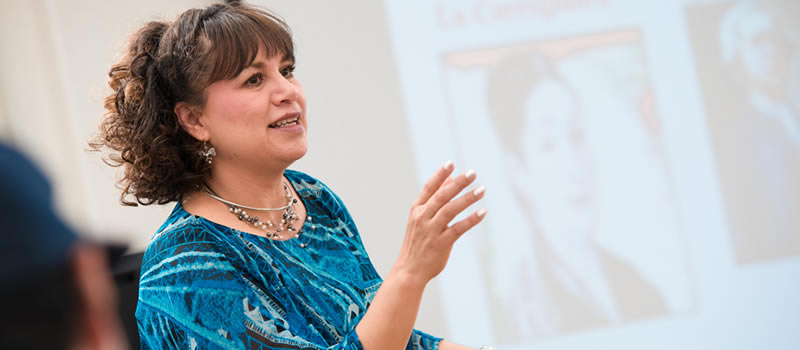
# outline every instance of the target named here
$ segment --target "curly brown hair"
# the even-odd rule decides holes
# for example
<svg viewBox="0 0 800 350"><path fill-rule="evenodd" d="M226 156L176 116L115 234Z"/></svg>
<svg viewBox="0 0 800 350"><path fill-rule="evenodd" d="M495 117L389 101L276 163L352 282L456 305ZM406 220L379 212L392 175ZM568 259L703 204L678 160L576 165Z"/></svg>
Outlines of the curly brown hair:
<svg viewBox="0 0 800 350"><path fill-rule="evenodd" d="M181 102L200 107L205 105L205 89L215 81L232 79L253 62L261 48L269 58L278 55L294 62L294 49L290 29L280 17L266 10L234 2L230 4L214 4L202 9L191 9L181 14L172 22L153 21L146 24L133 35L123 58L111 68L109 73L111 92L104 100L105 113L101 119L98 135L89 143L94 151L111 150L104 161L111 166L124 168L124 175L118 183L122 191L120 198L122 204L131 206L169 203L178 200L183 193L200 185L210 174L210 166L198 153L204 146L182 128L174 111L176 103Z"/></svg>

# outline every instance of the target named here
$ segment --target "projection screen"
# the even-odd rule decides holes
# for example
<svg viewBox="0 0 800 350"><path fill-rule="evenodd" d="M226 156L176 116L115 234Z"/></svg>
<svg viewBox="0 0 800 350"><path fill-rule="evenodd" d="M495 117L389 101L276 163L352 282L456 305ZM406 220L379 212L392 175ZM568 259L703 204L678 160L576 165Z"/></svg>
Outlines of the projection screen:
<svg viewBox="0 0 800 350"><path fill-rule="evenodd" d="M485 202L490 214L478 230L463 237L440 279L445 318L452 340L468 344L493 343L504 349L722 349L800 349L800 224L800 12L796 1L448 0L386 0L386 8L420 185L444 158L477 170L490 192Z"/></svg>

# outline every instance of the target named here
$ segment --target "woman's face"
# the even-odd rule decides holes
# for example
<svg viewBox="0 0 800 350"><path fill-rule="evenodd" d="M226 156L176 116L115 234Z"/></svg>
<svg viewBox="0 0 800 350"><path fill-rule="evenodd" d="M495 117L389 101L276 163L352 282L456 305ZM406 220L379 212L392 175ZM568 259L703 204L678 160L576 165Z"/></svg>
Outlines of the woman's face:
<svg viewBox="0 0 800 350"><path fill-rule="evenodd" d="M763 82L773 82L782 83L789 74L789 60L791 48L773 17L766 13L758 11L741 20L740 27L743 38L739 51L745 68L752 79Z"/></svg>
<svg viewBox="0 0 800 350"><path fill-rule="evenodd" d="M294 62L278 56L266 57L261 50L252 64L232 79L214 82L206 90L206 103L202 111L202 117L210 135L209 142L216 148L215 167L232 166L259 169L267 168L287 167L307 152L306 130L307 124L305 95L299 81L293 76Z"/></svg>
<svg viewBox="0 0 800 350"><path fill-rule="evenodd" d="M546 234L563 235L568 232L573 233L587 232L594 220L591 208L593 199L590 160L578 114L577 100L563 82L555 80L546 80L538 85L531 93L526 102L525 111L526 115L523 127L523 145L524 161L527 168L532 191L536 197L533 203L537 221Z"/></svg>

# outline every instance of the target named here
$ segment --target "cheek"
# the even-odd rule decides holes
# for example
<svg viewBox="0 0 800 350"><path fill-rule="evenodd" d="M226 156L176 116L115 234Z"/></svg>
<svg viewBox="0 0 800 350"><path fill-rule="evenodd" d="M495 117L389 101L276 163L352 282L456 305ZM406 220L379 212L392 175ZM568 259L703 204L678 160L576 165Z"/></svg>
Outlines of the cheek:
<svg viewBox="0 0 800 350"><path fill-rule="evenodd" d="M260 98L256 98L242 94L229 94L222 96L218 96L217 99L208 101L206 110L211 118L215 119L219 123L223 123L228 126L239 125L250 126L254 126L264 114L264 111L268 108L266 99Z"/></svg>
<svg viewBox="0 0 800 350"><path fill-rule="evenodd" d="M209 88L206 100L206 104L203 112L208 115L213 119L227 119L230 114L236 115L235 114L234 110L237 103L235 95L230 93L224 89L213 89Z"/></svg>
<svg viewBox="0 0 800 350"><path fill-rule="evenodd" d="M297 86L297 101L300 106L304 111L306 107L306 96L304 91L301 85L299 83L295 86Z"/></svg>
<svg viewBox="0 0 800 350"><path fill-rule="evenodd" d="M295 98L297 102L305 102L305 93L302 85L297 78L293 78L289 80L290 84L294 87L295 93Z"/></svg>

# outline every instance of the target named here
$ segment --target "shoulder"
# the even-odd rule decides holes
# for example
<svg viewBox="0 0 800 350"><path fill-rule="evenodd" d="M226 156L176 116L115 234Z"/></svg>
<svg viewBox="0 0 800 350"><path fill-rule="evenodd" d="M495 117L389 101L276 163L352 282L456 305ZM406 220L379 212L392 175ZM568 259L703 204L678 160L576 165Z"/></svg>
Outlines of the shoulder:
<svg viewBox="0 0 800 350"><path fill-rule="evenodd" d="M285 175L293 185L298 194L307 200L311 199L316 201L324 207L337 210L346 210L340 197L328 186L320 180L302 172L294 170L286 170Z"/></svg>
<svg viewBox="0 0 800 350"><path fill-rule="evenodd" d="M303 172L288 169L283 173L286 177L300 194L311 194L316 195L327 192L333 193L331 189L328 186L318 179L311 176Z"/></svg>
<svg viewBox="0 0 800 350"><path fill-rule="evenodd" d="M223 260L227 254L227 247L232 244L231 239L232 235L226 234L218 227L199 217L192 215L184 210L179 202L168 218L153 236L144 254L142 265L143 270L160 263L167 259L177 259L181 257L191 257L192 261L199 259Z"/></svg>
<svg viewBox="0 0 800 350"><path fill-rule="evenodd" d="M660 291L650 282L631 264L602 247L595 245L600 259L600 263L605 273L623 316L627 319L637 319L656 316L667 312L665 301ZM625 296L636 295L635 300Z"/></svg>
<svg viewBox="0 0 800 350"><path fill-rule="evenodd" d="M331 221L331 225L335 227L343 227L347 232L348 236L358 236L357 228L346 206L340 197L329 187L321 181L304 173L293 170L286 170L285 175L292 183L298 193L303 199L309 212L322 214L328 217Z"/></svg>

